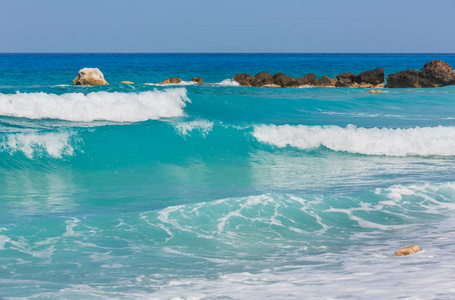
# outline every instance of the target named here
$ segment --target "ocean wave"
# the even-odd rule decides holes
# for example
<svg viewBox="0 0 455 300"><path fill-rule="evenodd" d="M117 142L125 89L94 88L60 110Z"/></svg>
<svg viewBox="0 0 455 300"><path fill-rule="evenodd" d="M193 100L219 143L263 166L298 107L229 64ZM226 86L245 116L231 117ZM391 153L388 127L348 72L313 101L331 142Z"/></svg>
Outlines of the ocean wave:
<svg viewBox="0 0 455 300"><path fill-rule="evenodd" d="M156 232L153 236L160 237L161 242L165 244L172 241L186 247L186 241L193 241L198 239L215 241L221 245L234 245L247 253L256 246L255 241L268 246L268 251L276 247L280 248L280 241L297 242L305 249L319 250L314 240L329 242L333 234L340 239L355 236L363 236L380 232L384 235L400 231L411 231L443 218L450 218L455 210L455 184L451 182L436 184L395 185L385 188L378 188L361 194L333 195L315 195L265 194L242 197L227 198L203 203L170 206L158 211L142 212L140 218L147 222ZM349 229L356 229L346 237L343 232ZM387 250L382 253L387 256Z"/></svg>
<svg viewBox="0 0 455 300"><path fill-rule="evenodd" d="M72 156L74 152L74 147L70 144L75 137L75 133L69 132L58 132L56 133L21 133L9 134L0 141L0 151L9 152L7 153L13 154L17 152L22 152L27 157L31 159L35 157L45 154L55 158L62 158L62 156Z"/></svg>
<svg viewBox="0 0 455 300"><path fill-rule="evenodd" d="M162 92L157 90L138 93L104 92L93 92L86 95L82 93L68 93L60 95L43 93L30 93L0 94L0 115L33 119L58 119L63 120L89 122L97 120L120 122L135 122L163 118L184 116L183 108L186 106L185 102L189 100L186 89L181 88L163 90Z"/></svg>
<svg viewBox="0 0 455 300"><path fill-rule="evenodd" d="M213 84L216 86L240 86L240 84L238 82L231 79L226 79L218 83Z"/></svg>
<svg viewBox="0 0 455 300"><path fill-rule="evenodd" d="M184 136L188 135L191 132L196 130L197 131L201 131L204 136L210 132L213 129L214 123L206 120L196 120L192 121L186 122L181 122L174 124L174 126L179 133L180 134Z"/></svg>
<svg viewBox="0 0 455 300"><path fill-rule="evenodd" d="M455 127L418 127L406 129L370 128L359 128L353 125L349 125L344 128L337 126L310 126L298 125L294 126L288 125L260 125L254 127L253 136L260 142L276 146L282 148L289 146L305 150L309 150L324 147L334 151L340 151L359 154L372 155L399 156L451 156L455 155Z"/></svg>

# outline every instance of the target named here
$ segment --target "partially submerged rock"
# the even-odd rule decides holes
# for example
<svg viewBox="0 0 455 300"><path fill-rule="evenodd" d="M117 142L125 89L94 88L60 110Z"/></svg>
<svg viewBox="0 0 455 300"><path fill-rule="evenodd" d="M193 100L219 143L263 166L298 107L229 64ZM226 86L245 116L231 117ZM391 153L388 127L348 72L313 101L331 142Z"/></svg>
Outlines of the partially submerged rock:
<svg viewBox="0 0 455 300"><path fill-rule="evenodd" d="M408 70L395 73L388 75L387 80L387 87L390 88L401 88L420 87L419 80L419 72L415 70L408 69Z"/></svg>
<svg viewBox="0 0 455 300"><path fill-rule="evenodd" d="M265 72L261 72L257 74L256 74L252 80L252 86L260 87L263 86L274 84L274 77L272 74Z"/></svg>
<svg viewBox="0 0 455 300"><path fill-rule="evenodd" d="M391 74L387 78L387 87L389 88L434 87L439 87L451 85L455 85L455 70L448 64L440 60L434 60L431 62L426 63L420 72L411 69Z"/></svg>
<svg viewBox="0 0 455 300"><path fill-rule="evenodd" d="M78 72L77 76L73 81L73 85L83 85L90 86L105 85L109 85L109 83L104 79L104 75L103 74L98 68L83 68Z"/></svg>
<svg viewBox="0 0 455 300"><path fill-rule="evenodd" d="M183 80L177 77L173 77L168 79L167 79L162 82L158 83L159 84L178 84L182 82Z"/></svg>
<svg viewBox="0 0 455 300"><path fill-rule="evenodd" d="M195 77L190 81L195 82L199 84L202 84L203 82L203 78L201 77Z"/></svg>
<svg viewBox="0 0 455 300"><path fill-rule="evenodd" d="M382 91L380 90L372 90L368 91L368 93L382 93Z"/></svg>
<svg viewBox="0 0 455 300"><path fill-rule="evenodd" d="M404 256L415 253L421 251L420 247L418 245L414 244L400 249L395 252L395 256Z"/></svg>
<svg viewBox="0 0 455 300"><path fill-rule="evenodd" d="M449 64L444 62L440 60L434 60L431 62L427 62L421 70L419 76L419 83L421 87L440 87L450 85L455 85L455 71Z"/></svg>
<svg viewBox="0 0 455 300"><path fill-rule="evenodd" d="M382 67L372 70L366 71L359 74L357 76L355 79L355 82L360 83L358 84L365 83L373 85L377 85L385 81L384 69Z"/></svg>
<svg viewBox="0 0 455 300"><path fill-rule="evenodd" d="M297 80L300 86L313 86L316 84L317 80L316 74L312 73L309 73L304 76L300 78L297 78Z"/></svg>
<svg viewBox="0 0 455 300"><path fill-rule="evenodd" d="M335 85L337 87L356 87L355 84L356 86L355 80L357 76L355 74L348 72L347 73L343 73L339 75L336 77L337 81Z"/></svg>
<svg viewBox="0 0 455 300"><path fill-rule="evenodd" d="M328 76L324 75L321 79L317 80L316 85L314 86L325 87L335 87L336 83L337 83L337 79L335 78L329 78Z"/></svg>
<svg viewBox="0 0 455 300"><path fill-rule="evenodd" d="M134 84L134 82L128 81L121 81L122 84Z"/></svg>
<svg viewBox="0 0 455 300"><path fill-rule="evenodd" d="M233 80L237 82L242 86L252 86L253 76L250 75L245 73L238 73L234 76Z"/></svg>
<svg viewBox="0 0 455 300"><path fill-rule="evenodd" d="M274 81L274 84L280 85L282 87L296 87L300 86L299 82L296 78L289 76L288 76L283 73L278 73L273 76Z"/></svg>

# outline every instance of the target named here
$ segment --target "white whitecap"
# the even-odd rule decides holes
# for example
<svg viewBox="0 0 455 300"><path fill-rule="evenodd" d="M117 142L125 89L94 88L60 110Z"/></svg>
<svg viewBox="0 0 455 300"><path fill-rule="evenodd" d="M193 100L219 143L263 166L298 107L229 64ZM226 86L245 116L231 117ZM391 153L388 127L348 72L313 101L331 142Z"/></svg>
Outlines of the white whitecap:
<svg viewBox="0 0 455 300"><path fill-rule="evenodd" d="M206 120L196 120L192 121L186 122L181 122L174 124L174 126L179 133L184 136L189 134L190 132L195 131L199 131L203 133L203 135L205 135L209 133L213 129L214 123Z"/></svg>
<svg viewBox="0 0 455 300"><path fill-rule="evenodd" d="M235 81L232 79L226 79L218 83L213 84L216 86L240 86L240 84L236 81Z"/></svg>
<svg viewBox="0 0 455 300"><path fill-rule="evenodd" d="M38 155L46 154L55 158L60 158L63 156L72 156L74 152L74 149L70 142L74 139L74 133L64 132L59 132L57 133L21 133L9 134L0 141L0 150L8 152L12 154L17 152L21 152L26 156L31 159Z"/></svg>
<svg viewBox="0 0 455 300"><path fill-rule="evenodd" d="M282 148L288 146L306 150L318 148L322 146L335 151L342 151L352 153L371 155L402 156L416 155L417 156L450 156L455 155L455 127L419 127L404 129L399 128L395 129L383 128L360 128L353 125L349 125L345 128L337 126L310 126L298 125L294 126L288 125L260 125L254 127L253 136L260 142L276 146Z"/></svg>
<svg viewBox="0 0 455 300"><path fill-rule="evenodd" d="M0 94L0 115L33 119L59 119L63 120L88 122L98 120L121 122L133 122L164 118L184 116L183 108L186 106L185 101L189 101L186 93L186 89L181 88L159 91L157 90L138 93L104 92L93 92L86 95L82 93L68 93L60 95L43 93L30 93Z"/></svg>

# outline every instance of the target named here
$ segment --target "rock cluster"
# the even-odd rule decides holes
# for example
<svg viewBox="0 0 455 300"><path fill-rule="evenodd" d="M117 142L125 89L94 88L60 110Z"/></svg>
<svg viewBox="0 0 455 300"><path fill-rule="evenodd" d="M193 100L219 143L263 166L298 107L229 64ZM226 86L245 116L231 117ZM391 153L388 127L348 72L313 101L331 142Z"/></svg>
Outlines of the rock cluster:
<svg viewBox="0 0 455 300"><path fill-rule="evenodd" d="M254 77L245 73L239 73L234 76L233 80L237 82L242 86L267 87L290 87L307 86L330 87L366 87L370 88L375 87L384 87L383 83L385 79L383 68L379 68L364 72L358 75L351 73L344 73L339 75L335 78L330 78L325 75L318 79L315 74L310 73L300 78L295 78L282 73L278 73L274 75L266 72L261 72L255 75Z"/></svg>
<svg viewBox="0 0 455 300"><path fill-rule="evenodd" d="M177 77L171 77L173 78L169 78L157 84L163 85L168 84L178 84L183 82L183 80L181 78ZM190 81L200 84L204 83L203 82L203 78L201 77L195 77Z"/></svg>
<svg viewBox="0 0 455 300"><path fill-rule="evenodd" d="M373 70L369 70L356 75L352 73L343 73L334 78L330 78L325 75L318 79L315 74L311 73L299 78L295 78L282 73L278 73L274 75L266 72L260 72L254 76L244 73L239 73L234 76L233 80L237 82L242 86L267 87L284 87L315 86L319 87L378 88L401 88L424 87L440 87L450 85L455 85L455 70L448 64L440 60L435 60L426 63L420 71L410 69L388 75L387 80L387 86L384 85L385 77L383 68L377 68ZM103 73L97 68L85 68L80 70L77 76L73 81L73 85L87 85L92 86L109 84L104 78ZM184 81L176 76L165 80L157 84L178 84ZM191 81L199 84L203 83L203 77L194 77ZM128 81L123 81L120 83L129 84L135 83Z"/></svg>
<svg viewBox="0 0 455 300"><path fill-rule="evenodd" d="M105 85L109 85L109 83L104 79L104 75L103 74L98 68L83 68L78 72L77 76L73 81L73 85L83 85L90 86Z"/></svg>
<svg viewBox="0 0 455 300"><path fill-rule="evenodd" d="M420 72L411 69L391 74L387 78L387 88L400 88L423 87L440 87L450 85L455 85L455 70L448 64L440 60L434 60L431 62L426 63Z"/></svg>

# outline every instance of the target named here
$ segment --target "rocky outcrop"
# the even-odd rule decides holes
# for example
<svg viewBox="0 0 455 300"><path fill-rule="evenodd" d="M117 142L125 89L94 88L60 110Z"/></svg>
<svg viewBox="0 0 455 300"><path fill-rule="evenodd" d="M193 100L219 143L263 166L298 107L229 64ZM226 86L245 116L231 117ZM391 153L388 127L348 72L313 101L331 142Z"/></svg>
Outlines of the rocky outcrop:
<svg viewBox="0 0 455 300"><path fill-rule="evenodd" d="M404 256L415 253L421 251L420 247L419 246L414 244L400 249L395 252L395 256Z"/></svg>
<svg viewBox="0 0 455 300"><path fill-rule="evenodd" d="M233 80L237 82L242 86L255 86L259 87L268 86L295 87L309 85L321 87L326 87L371 88L382 88L386 87L384 83L385 79L384 69L381 67L373 70L369 70L356 75L352 73L343 73L334 78L330 78L325 75L317 81L316 74L311 73L299 78L295 78L282 73L278 73L274 75L266 72L261 72L253 76L243 73L236 74ZM430 87L437 87L449 85L455 85L455 70L448 64L439 60L434 60L425 65L420 72L409 69L408 70L390 74L387 78L387 88L393 88Z"/></svg>
<svg viewBox="0 0 455 300"><path fill-rule="evenodd" d="M450 85L455 85L455 71L449 64L444 62L440 60L434 60L431 62L426 63L419 73L419 83L421 87L440 87Z"/></svg>
<svg viewBox="0 0 455 300"><path fill-rule="evenodd" d="M384 82L385 80L384 69L381 67L373 70L366 71L359 74L357 76L354 81L360 84L363 83L367 83L373 85L377 85Z"/></svg>
<svg viewBox="0 0 455 300"><path fill-rule="evenodd" d="M128 81L121 81L122 84L134 84L134 82Z"/></svg>
<svg viewBox="0 0 455 300"><path fill-rule="evenodd" d="M322 87L335 87L336 83L337 83L337 79L335 78L329 78L328 76L324 75L323 77L318 80L317 81L315 85L315 86Z"/></svg>
<svg viewBox="0 0 455 300"><path fill-rule="evenodd" d="M309 73L304 76L300 78L297 78L297 80L300 86L307 86L305 85L313 86L316 84L317 80L316 74L310 73Z"/></svg>
<svg viewBox="0 0 455 300"><path fill-rule="evenodd" d="M167 79L162 82L158 83L159 84L178 84L182 82L183 80L177 77L173 77L168 79Z"/></svg>
<svg viewBox="0 0 455 300"><path fill-rule="evenodd" d="M380 90L372 90L368 91L368 93L382 93L382 91Z"/></svg>
<svg viewBox="0 0 455 300"><path fill-rule="evenodd" d="M455 70L448 64L440 60L434 60L431 62L426 63L420 72L411 69L391 74L387 78L387 88L402 88L425 87L440 87L450 85L455 85Z"/></svg>
<svg viewBox="0 0 455 300"><path fill-rule="evenodd" d="M415 70L408 69L408 70L395 73L388 75L387 80L387 87L390 88L409 88L420 87L419 80L419 72Z"/></svg>
<svg viewBox="0 0 455 300"><path fill-rule="evenodd" d="M250 75L245 73L238 73L234 76L233 80L237 82L242 86L252 86L253 76Z"/></svg>
<svg viewBox="0 0 455 300"><path fill-rule="evenodd" d="M272 74L265 72L261 72L257 74L256 74L252 80L252 86L260 87L262 86L274 84L274 77Z"/></svg>
<svg viewBox="0 0 455 300"><path fill-rule="evenodd" d="M274 84L279 85L282 87L295 87L300 86L300 85L297 79L293 77L285 75L284 73L278 73L273 76L274 81Z"/></svg>
<svg viewBox="0 0 455 300"><path fill-rule="evenodd" d="M195 77L190 81L195 82L199 84L202 84L203 82L203 78L201 77Z"/></svg>
<svg viewBox="0 0 455 300"><path fill-rule="evenodd" d="M83 85L90 86L105 85L109 85L109 84L104 78L104 76L102 72L97 68L84 68L79 71L76 78L73 81L73 85Z"/></svg>
<svg viewBox="0 0 455 300"><path fill-rule="evenodd" d="M344 73L339 75L336 77L337 81L335 85L337 87L355 87L355 80L357 76L355 74L351 73L347 72L349 73Z"/></svg>

